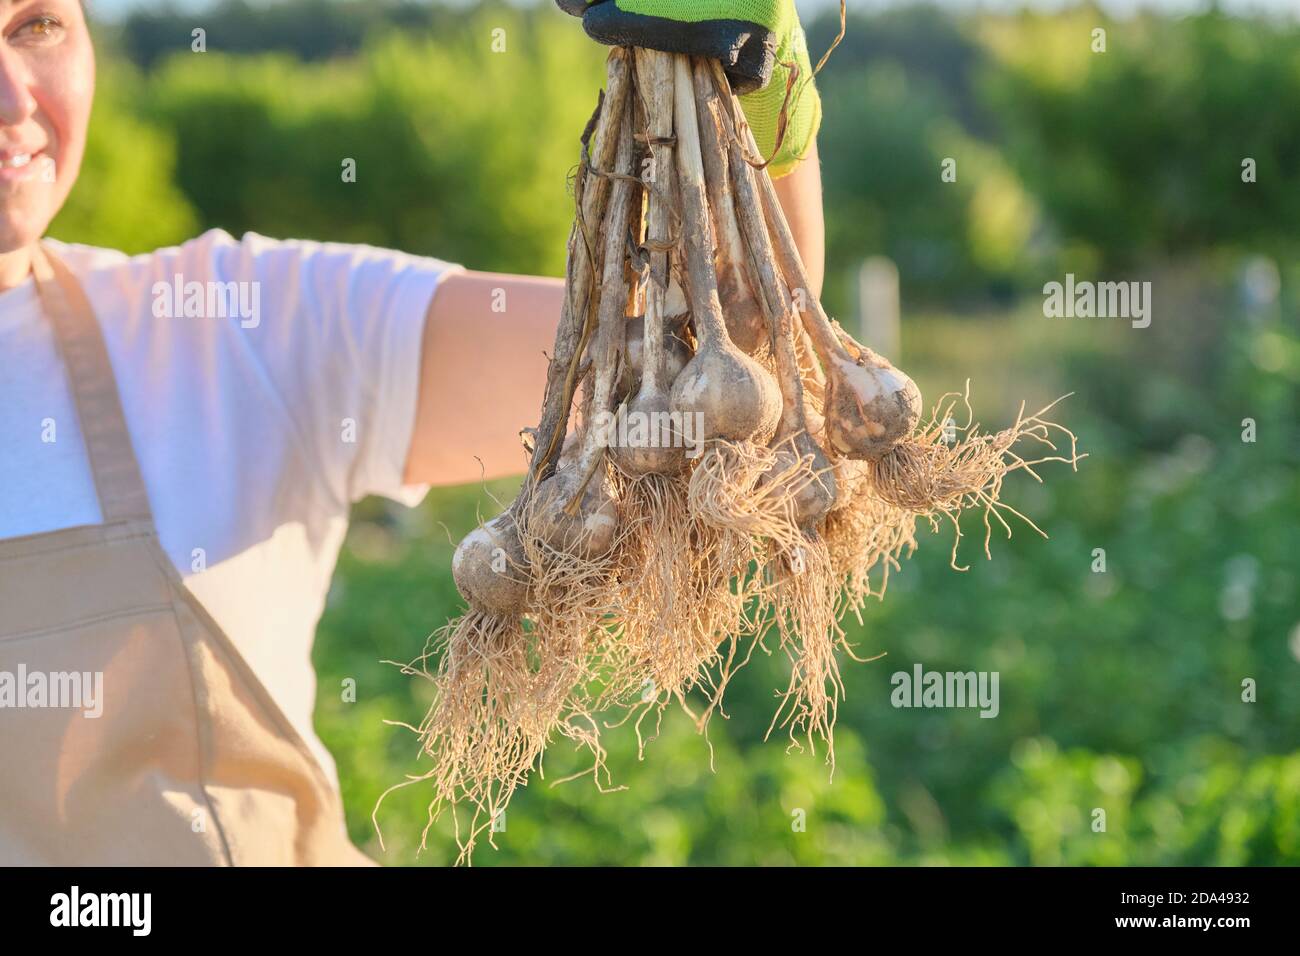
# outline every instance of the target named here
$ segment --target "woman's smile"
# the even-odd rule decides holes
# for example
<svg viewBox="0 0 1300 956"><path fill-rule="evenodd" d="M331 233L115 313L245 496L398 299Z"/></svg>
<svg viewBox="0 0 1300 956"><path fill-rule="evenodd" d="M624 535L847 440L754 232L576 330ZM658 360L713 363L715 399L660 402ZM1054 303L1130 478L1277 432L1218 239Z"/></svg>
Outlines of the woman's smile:
<svg viewBox="0 0 1300 956"><path fill-rule="evenodd" d="M10 149L0 150L0 184L18 184L41 178L52 182L53 176L41 176L44 171L52 172L53 160L44 154L44 147L36 149Z"/></svg>

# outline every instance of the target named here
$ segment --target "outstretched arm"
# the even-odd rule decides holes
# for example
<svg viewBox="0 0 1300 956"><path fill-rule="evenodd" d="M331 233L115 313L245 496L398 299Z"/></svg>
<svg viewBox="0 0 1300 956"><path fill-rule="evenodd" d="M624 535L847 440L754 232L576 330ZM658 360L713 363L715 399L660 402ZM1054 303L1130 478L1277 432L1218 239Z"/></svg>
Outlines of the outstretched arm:
<svg viewBox="0 0 1300 956"><path fill-rule="evenodd" d="M777 197L789 223L809 280L813 287L809 292L820 300L824 280L825 258L825 231L821 173L816 141L813 140L804 158L791 173L774 181Z"/></svg>
<svg viewBox="0 0 1300 956"><path fill-rule="evenodd" d="M558 279L468 271L442 280L426 313L418 410L406 471L406 482L450 485L523 473L528 466L519 435L522 428L534 426L564 296L564 282Z"/></svg>

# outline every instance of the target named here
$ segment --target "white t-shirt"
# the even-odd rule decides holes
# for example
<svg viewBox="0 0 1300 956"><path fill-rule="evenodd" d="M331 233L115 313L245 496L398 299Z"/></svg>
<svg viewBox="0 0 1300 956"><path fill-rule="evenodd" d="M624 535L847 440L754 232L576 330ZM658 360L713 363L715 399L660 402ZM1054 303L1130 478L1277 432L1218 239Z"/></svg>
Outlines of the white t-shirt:
<svg viewBox="0 0 1300 956"><path fill-rule="evenodd" d="M131 257L116 251L63 243L52 244L80 281L98 317L163 547L195 595L229 636L334 779L334 764L312 728L316 678L309 658L352 502L374 493L414 506L428 489L402 485L417 403L424 315L440 279L458 266L369 246L274 240L250 233L240 240L215 229L181 246ZM103 521L62 358L31 278L0 294L0 540Z"/></svg>

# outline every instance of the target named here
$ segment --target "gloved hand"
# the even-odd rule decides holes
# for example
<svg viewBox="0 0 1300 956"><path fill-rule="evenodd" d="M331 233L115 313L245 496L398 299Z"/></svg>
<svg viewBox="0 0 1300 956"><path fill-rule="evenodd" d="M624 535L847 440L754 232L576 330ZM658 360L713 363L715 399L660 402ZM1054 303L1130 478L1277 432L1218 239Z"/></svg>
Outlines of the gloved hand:
<svg viewBox="0 0 1300 956"><path fill-rule="evenodd" d="M582 17L585 30L594 39L610 45L637 46L658 50L720 59L737 94L764 159L773 156L768 169L774 179L791 171L811 146L821 120L821 103L813 81L806 41L792 0L555 0L563 11ZM780 112L785 101L791 63L797 64L798 74L791 96L785 136L775 157Z"/></svg>

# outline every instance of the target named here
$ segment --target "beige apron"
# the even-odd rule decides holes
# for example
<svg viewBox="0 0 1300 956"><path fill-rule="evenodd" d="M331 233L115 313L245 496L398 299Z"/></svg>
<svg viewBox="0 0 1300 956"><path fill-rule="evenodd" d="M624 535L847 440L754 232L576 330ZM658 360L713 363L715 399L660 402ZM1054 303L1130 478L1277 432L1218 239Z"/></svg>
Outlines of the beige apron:
<svg viewBox="0 0 1300 956"><path fill-rule="evenodd" d="M340 799L309 750L231 642L188 590L160 545L98 323L76 279L49 249L38 249L32 262L40 298L62 349L103 515L103 523L0 541L0 677L18 697L0 705L0 865L340 865L369 863L346 839ZM70 674L89 692L102 672L102 713L77 695Z"/></svg>

